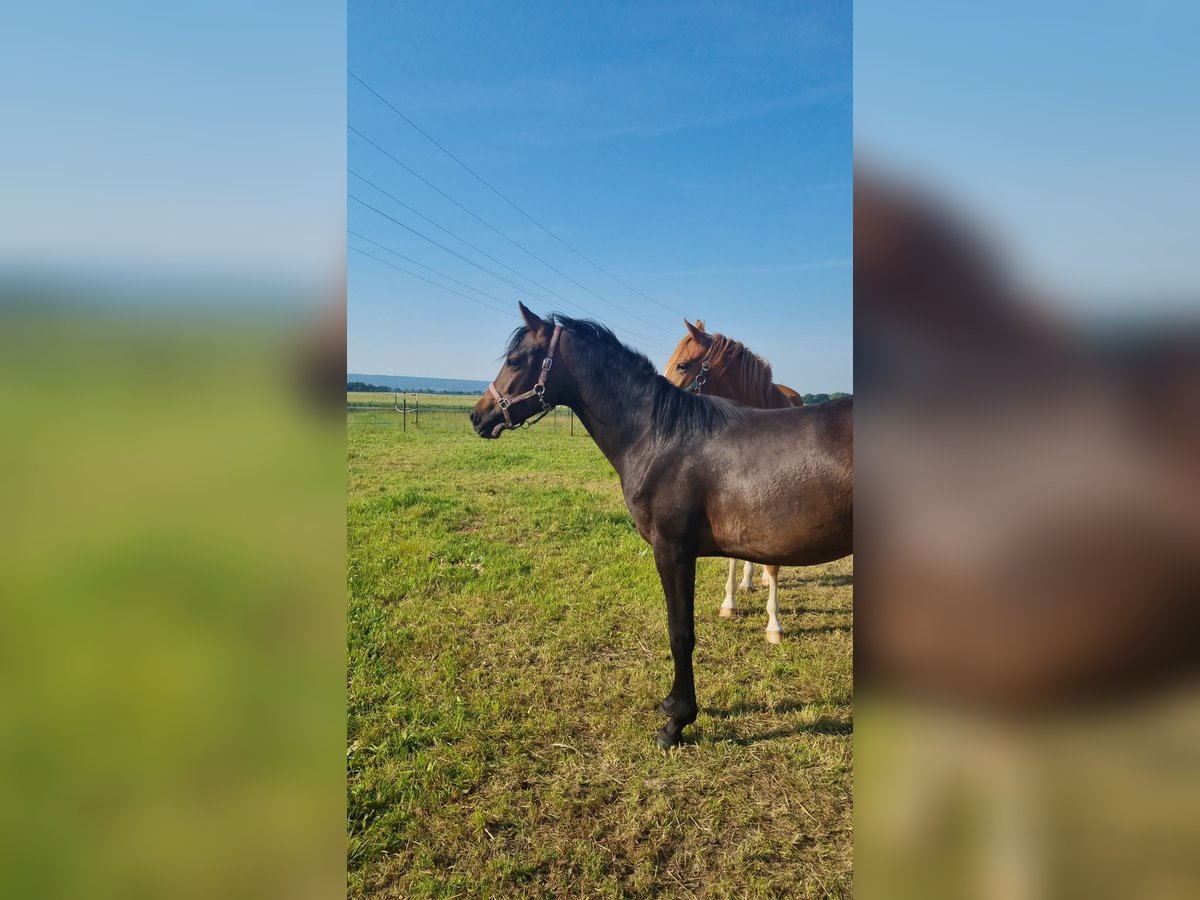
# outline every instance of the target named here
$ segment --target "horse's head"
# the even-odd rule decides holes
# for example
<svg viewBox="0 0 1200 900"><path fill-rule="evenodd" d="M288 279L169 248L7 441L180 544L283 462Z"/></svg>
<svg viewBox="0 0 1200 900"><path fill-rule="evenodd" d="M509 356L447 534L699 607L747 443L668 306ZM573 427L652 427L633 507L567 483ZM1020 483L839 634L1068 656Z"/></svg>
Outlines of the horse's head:
<svg viewBox="0 0 1200 900"><path fill-rule="evenodd" d="M694 325L684 318L689 333L683 337L668 362L663 375L676 387L691 388L697 384L697 378L702 383L707 371L704 366L712 345L713 337L704 331L704 323L699 319Z"/></svg>
<svg viewBox="0 0 1200 900"><path fill-rule="evenodd" d="M506 350L505 360L498 374L472 410L471 419L475 431L483 438L498 438L502 430L518 427L557 404L554 398L560 395L551 372L561 327L536 315L521 303L519 309L525 324L514 333Z"/></svg>

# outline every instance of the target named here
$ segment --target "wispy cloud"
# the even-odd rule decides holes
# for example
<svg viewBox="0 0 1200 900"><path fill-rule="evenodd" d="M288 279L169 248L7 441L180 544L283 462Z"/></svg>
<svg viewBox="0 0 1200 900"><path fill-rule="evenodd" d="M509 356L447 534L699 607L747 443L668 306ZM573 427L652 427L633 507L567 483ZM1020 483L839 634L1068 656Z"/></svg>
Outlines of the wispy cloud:
<svg viewBox="0 0 1200 900"><path fill-rule="evenodd" d="M848 267L852 265L852 258L846 257L800 263L770 266L728 267L688 269L662 272L642 273L639 277L649 278L724 275L763 274L827 269Z"/></svg>
<svg viewBox="0 0 1200 900"><path fill-rule="evenodd" d="M748 77L718 81L707 69L661 72L653 62L622 62L568 75L520 76L494 79L488 82L447 80L424 84L406 92L409 106L423 121L445 114L482 117L492 138L519 145L579 145L624 138L652 139L689 131L726 127L830 103L847 102L852 88L842 80L816 82L773 96L754 96L776 86L759 85Z"/></svg>

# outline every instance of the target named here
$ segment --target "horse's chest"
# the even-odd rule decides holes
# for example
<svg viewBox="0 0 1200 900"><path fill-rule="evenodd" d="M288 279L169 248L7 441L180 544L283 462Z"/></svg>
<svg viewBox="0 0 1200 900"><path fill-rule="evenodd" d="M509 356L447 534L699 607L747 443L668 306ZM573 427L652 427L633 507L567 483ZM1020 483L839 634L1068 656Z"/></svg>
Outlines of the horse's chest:
<svg viewBox="0 0 1200 900"><path fill-rule="evenodd" d="M639 533L643 539L652 544L662 540L674 541L683 540L689 533L699 511L694 484L691 488L678 478L645 478L636 483L623 483L623 491L626 503Z"/></svg>
<svg viewBox="0 0 1200 900"><path fill-rule="evenodd" d="M648 500L643 496L632 496L627 493L625 497L626 503L637 530L640 535L644 540L651 541L653 518Z"/></svg>

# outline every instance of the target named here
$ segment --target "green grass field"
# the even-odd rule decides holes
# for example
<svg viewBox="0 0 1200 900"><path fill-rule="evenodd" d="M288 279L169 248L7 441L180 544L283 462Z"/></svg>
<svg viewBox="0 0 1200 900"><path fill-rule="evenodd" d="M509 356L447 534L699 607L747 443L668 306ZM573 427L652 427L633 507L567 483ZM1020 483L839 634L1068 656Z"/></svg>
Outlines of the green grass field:
<svg viewBox="0 0 1200 900"><path fill-rule="evenodd" d="M782 646L765 643L764 588L740 597L741 618L719 620L726 563L702 559L698 572L696 676L700 715L683 747L667 755L654 748L655 706L670 687L671 669L663 598L648 545L638 537L622 500L616 474L576 421L572 437L566 415L486 443L471 433L465 414L476 398L438 398L459 411L426 414L402 432L397 412L348 413L348 860L351 897L638 897L666 893L687 897L838 897L851 895L852 561L780 573Z"/></svg>

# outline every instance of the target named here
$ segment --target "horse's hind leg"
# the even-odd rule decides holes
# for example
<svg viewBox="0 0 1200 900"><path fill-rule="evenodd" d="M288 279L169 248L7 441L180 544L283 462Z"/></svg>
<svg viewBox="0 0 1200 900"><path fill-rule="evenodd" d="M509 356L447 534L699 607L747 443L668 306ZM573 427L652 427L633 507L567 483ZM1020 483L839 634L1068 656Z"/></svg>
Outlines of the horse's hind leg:
<svg viewBox="0 0 1200 900"><path fill-rule="evenodd" d="M769 620L766 631L766 640L773 644L781 643L782 631L778 616L778 587L777 583L779 567L774 565L763 565L763 576L768 586L767 612Z"/></svg>
<svg viewBox="0 0 1200 900"><path fill-rule="evenodd" d="M743 571L743 575L740 587L745 590L753 590L753 563L747 560L744 565ZM766 583L764 573L764 584Z"/></svg>
<svg viewBox="0 0 1200 900"><path fill-rule="evenodd" d="M730 617L734 616L736 612L735 591L735 579L737 560L731 558L729 561L729 571L726 588L726 593L724 601L719 611L720 617Z"/></svg>

